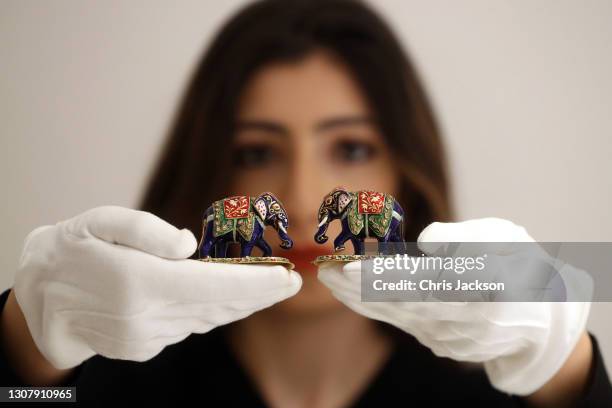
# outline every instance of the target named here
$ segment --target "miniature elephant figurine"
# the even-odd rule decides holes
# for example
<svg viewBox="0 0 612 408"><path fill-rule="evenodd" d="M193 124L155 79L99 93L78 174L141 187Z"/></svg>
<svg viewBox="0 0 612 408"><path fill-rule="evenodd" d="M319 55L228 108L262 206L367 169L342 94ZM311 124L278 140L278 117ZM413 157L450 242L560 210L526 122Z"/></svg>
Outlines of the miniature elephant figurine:
<svg viewBox="0 0 612 408"><path fill-rule="evenodd" d="M287 233L287 229L289 225L287 213L279 200L271 192L266 192L255 198L247 196L235 196L216 201L204 213L202 237L199 244L199 254L201 259L211 256L217 258L225 258L227 254L227 247L229 243L241 243L240 257L250 256L255 245L263 251L263 256L267 257L272 255L272 250L270 246L264 239L265 226L271 226L276 229L282 242L280 246L285 249L289 249L293 246L293 242Z"/></svg>
<svg viewBox="0 0 612 408"><path fill-rule="evenodd" d="M370 237L376 238L380 242L403 242L403 223L404 211L392 195L378 192L364 190L351 192L339 186L325 197L319 209L318 216L319 226L314 238L317 243L322 244L328 240L326 233L330 222L336 219L341 219L342 231L334 241L334 251L344 251L344 243L350 239L354 247L355 255L364 255L365 250L364 245L365 238Z"/></svg>

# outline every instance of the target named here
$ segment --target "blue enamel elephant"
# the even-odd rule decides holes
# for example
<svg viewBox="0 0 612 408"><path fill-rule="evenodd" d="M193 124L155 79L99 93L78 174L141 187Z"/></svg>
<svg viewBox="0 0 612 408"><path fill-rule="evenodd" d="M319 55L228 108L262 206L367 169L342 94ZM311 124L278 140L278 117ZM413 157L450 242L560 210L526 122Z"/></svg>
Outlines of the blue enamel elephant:
<svg viewBox="0 0 612 408"><path fill-rule="evenodd" d="M322 244L328 240L326 233L330 222L337 219L341 220L342 232L334 239L334 251L341 251L345 249L344 245L349 239L353 245L355 255L365 255L365 247L364 242L366 238L371 237L376 239L380 242L403 242L403 225L404 211L398 202L389 194L363 190L354 192L350 192L340 186L324 197L323 201L319 209L318 216L319 226L314 238L317 243Z"/></svg>
<svg viewBox="0 0 612 408"><path fill-rule="evenodd" d="M272 250L269 244L264 240L264 231L267 226L271 226L277 231L281 241L280 248L289 249L293 246L293 242L288 233L289 222L287 214L281 203L272 193L266 192L255 198L244 196L235 196L216 201L204 212L202 237L199 246L199 252L200 258L212 257L217 258L226 258L228 245L232 243L241 244L240 257L250 256L255 246L262 250L262 256L268 257L272 255Z"/></svg>

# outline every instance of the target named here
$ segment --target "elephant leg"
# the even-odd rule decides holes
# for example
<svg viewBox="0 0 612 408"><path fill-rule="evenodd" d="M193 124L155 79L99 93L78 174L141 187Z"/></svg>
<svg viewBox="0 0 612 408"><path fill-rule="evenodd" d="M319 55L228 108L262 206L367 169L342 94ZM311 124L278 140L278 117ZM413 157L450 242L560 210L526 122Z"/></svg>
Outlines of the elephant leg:
<svg viewBox="0 0 612 408"><path fill-rule="evenodd" d="M210 256L211 251L213 248L213 240L211 239L206 239L202 244L202 245L199 252L200 258L205 258Z"/></svg>
<svg viewBox="0 0 612 408"><path fill-rule="evenodd" d="M241 252L240 256L243 257L251 256L252 251L254 246L254 244L253 240L249 241L242 241L241 244Z"/></svg>
<svg viewBox="0 0 612 408"><path fill-rule="evenodd" d="M394 219L391 223L388 233L383 237L379 238L379 242L385 243L379 246L383 249L382 253L386 254L390 254L405 253L407 248L403 242L403 238L401 234L401 223L397 220Z"/></svg>
<svg viewBox="0 0 612 408"><path fill-rule="evenodd" d="M341 251L345 249L344 244L346 241L352 237L352 234L348 231L347 231L343 228L342 232L338 235L334 241L334 251Z"/></svg>
<svg viewBox="0 0 612 408"><path fill-rule="evenodd" d="M364 255L365 253L365 248L364 241L358 237L357 237L350 238L354 248L354 254L357 255Z"/></svg>
<svg viewBox="0 0 612 408"><path fill-rule="evenodd" d="M404 235L403 220L400 220L394 219L391 226L393 227L391 236L390 237L389 241L398 242L404 242L405 239Z"/></svg>
<svg viewBox="0 0 612 408"><path fill-rule="evenodd" d="M272 250L269 244L265 241L263 237L262 238L257 241L256 241L255 245L262 250L263 254L262 256L267 257L271 256L272 254Z"/></svg>
<svg viewBox="0 0 612 408"><path fill-rule="evenodd" d="M388 242L392 232L392 224L389 229L385 235L381 237L376 237L377 241L377 248L376 253L379 255L386 253L388 249L388 245L385 244Z"/></svg>
<svg viewBox="0 0 612 408"><path fill-rule="evenodd" d="M200 258L205 258L211 256L211 252L215 243L215 239L212 233L212 227L209 222L205 229L204 235L202 239L202 242L199 249L199 254Z"/></svg>
<svg viewBox="0 0 612 408"><path fill-rule="evenodd" d="M401 222L397 221L389 237L388 241L395 242L399 242L403 241L403 238L401 234Z"/></svg>
<svg viewBox="0 0 612 408"><path fill-rule="evenodd" d="M218 258L226 258L227 254L227 241L226 241L222 238L217 241L217 242L215 246L215 257Z"/></svg>

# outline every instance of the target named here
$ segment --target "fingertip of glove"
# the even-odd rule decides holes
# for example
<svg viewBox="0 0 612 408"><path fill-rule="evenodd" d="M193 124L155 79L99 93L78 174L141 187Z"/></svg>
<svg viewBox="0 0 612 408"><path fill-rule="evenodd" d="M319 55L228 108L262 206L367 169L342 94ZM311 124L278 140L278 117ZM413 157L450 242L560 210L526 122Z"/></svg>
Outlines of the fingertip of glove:
<svg viewBox="0 0 612 408"><path fill-rule="evenodd" d="M346 273L350 273L356 271L361 271L362 263L362 262L358 260L359 261L354 261L347 263L343 266L342 271Z"/></svg>
<svg viewBox="0 0 612 408"><path fill-rule="evenodd" d="M423 229L417 238L417 242L427 242L436 241L436 233L440 228L440 227L445 225L445 223L437 222L433 222Z"/></svg>
<svg viewBox="0 0 612 408"><path fill-rule="evenodd" d="M184 228L179 231L181 238L182 245L181 248L183 248L186 254L185 258L186 257L190 256L194 253L197 248L198 244L197 240L193 233L187 228Z"/></svg>
<svg viewBox="0 0 612 408"><path fill-rule="evenodd" d="M296 289L295 293L300 290L302 285L303 281L300 274L296 271L290 270L289 272L289 276L291 284L290 286L295 287Z"/></svg>
<svg viewBox="0 0 612 408"><path fill-rule="evenodd" d="M524 227L506 219L494 217L472 219L459 222L434 222L428 225L419 235L416 241L420 243L453 242L531 242L533 239ZM435 248L435 244L428 244L427 248Z"/></svg>
<svg viewBox="0 0 612 408"><path fill-rule="evenodd" d="M196 239L192 232L188 229L185 228L180 230L177 229L177 235L176 239L172 240L168 249L168 253L165 257L172 259L183 259L187 258L193 254L196 250L198 244Z"/></svg>

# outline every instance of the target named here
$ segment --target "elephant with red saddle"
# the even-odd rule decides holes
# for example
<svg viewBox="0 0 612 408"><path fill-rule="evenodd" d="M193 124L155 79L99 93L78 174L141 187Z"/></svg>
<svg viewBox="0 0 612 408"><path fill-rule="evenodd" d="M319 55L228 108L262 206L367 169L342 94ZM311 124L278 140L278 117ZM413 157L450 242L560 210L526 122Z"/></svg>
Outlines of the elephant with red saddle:
<svg viewBox="0 0 612 408"><path fill-rule="evenodd" d="M337 219L341 219L342 231L334 241L334 251L343 251L345 241L351 240L356 255L363 255L365 251L364 240L369 237L375 238L380 242L403 242L403 222L404 212L402 208L392 195L373 191L363 190L350 192L339 186L325 197L319 209L318 216L319 226L314 238L317 243L322 244L328 240L326 233L330 222Z"/></svg>
<svg viewBox="0 0 612 408"><path fill-rule="evenodd" d="M272 193L266 192L255 198L247 196L235 196L216 201L204 213L202 237L199 246L199 252L200 258L212 257L217 258L225 258L227 254L227 246L231 243L239 243L241 247L240 257L250 256L254 247L261 248L264 257L272 256L272 250L270 246L264 239L264 233L266 226L272 226L278 233L281 240L280 248L289 249L294 245L287 232L289 225L288 216L282 204Z"/></svg>

